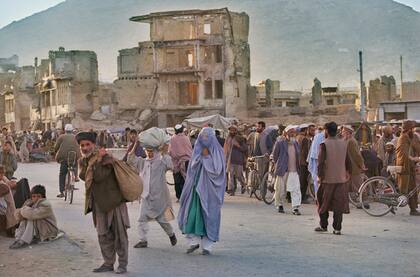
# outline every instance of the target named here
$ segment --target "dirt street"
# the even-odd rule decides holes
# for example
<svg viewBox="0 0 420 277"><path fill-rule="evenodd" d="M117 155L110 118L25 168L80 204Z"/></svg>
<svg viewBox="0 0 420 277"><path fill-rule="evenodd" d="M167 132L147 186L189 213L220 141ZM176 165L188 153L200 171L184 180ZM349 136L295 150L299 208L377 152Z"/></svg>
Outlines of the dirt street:
<svg viewBox="0 0 420 277"><path fill-rule="evenodd" d="M278 214L273 207L245 196L226 197L222 217L221 241L215 245L213 254L207 257L197 254L189 256L184 253L187 246L175 222L173 222L179 241L177 246L171 247L168 239L157 223L150 223L149 249L136 249L132 247L137 241L137 220L139 213L139 203L128 203L131 225L129 230L130 248L128 272L127 276L306 276L420 276L420 264L418 260L420 245L420 219L408 216L408 208L403 208L397 211L397 215L389 215L379 218L370 217L361 210L351 209L351 215L344 215L343 236L336 236L331 233L325 234L317 234L312 232L318 221L315 205L303 205L301 217L291 215L290 206L285 215ZM52 243L35 245L30 248L19 250L9 250L8 246L13 240L0 237L0 276L114 276L114 274L92 274L91 269L101 264L101 257L95 231L90 215L83 216L83 188L76 192L75 204L69 205L62 200L55 198L58 188L58 165L54 163L48 164L20 164L16 176L29 178L31 184L46 184L48 197L52 203L58 219L60 228L66 232L66 237ZM178 203L173 206L178 210Z"/></svg>

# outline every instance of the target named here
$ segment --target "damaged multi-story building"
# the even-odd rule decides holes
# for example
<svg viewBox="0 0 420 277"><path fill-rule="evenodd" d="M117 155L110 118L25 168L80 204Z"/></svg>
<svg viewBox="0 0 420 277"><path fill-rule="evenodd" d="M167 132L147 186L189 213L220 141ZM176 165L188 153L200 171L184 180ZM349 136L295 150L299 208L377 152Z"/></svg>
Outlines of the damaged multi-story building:
<svg viewBox="0 0 420 277"><path fill-rule="evenodd" d="M35 75L35 70L34 66L24 66L20 67L18 64L19 59L17 55L14 55L9 58L0 58L0 126L15 130L23 130L31 127L30 116L30 111L29 107L36 98L36 94L34 89Z"/></svg>
<svg viewBox="0 0 420 277"><path fill-rule="evenodd" d="M98 66L96 53L92 51L87 51L75 50L67 51L61 46L58 51L50 51L48 59L43 59L38 66L37 58L35 61L37 83L36 84L36 89L39 94L39 105L31 108L31 120L33 125L42 125L42 129L53 128L61 128L67 123L71 123L76 117L87 118L91 115L94 110L94 103L97 96L98 84Z"/></svg>
<svg viewBox="0 0 420 277"><path fill-rule="evenodd" d="M118 58L118 79L115 83L118 94L118 110L135 110L151 108L156 116L155 124L159 126L168 126L180 122L186 117L194 113L220 113L227 116L233 116L246 112L249 105L248 97L250 86L250 50L248 42L249 26L249 16L245 13L235 13L226 8L209 10L191 10L160 12L131 17L130 21L150 24L150 41L140 42L137 47L120 50Z"/></svg>
<svg viewBox="0 0 420 277"><path fill-rule="evenodd" d="M12 86L7 90L5 90L3 94L5 99L5 126L14 130L25 130L31 128L31 111L30 107L35 103L37 103L38 98L34 87L35 79L35 70L34 66L22 66L17 71L12 81Z"/></svg>
<svg viewBox="0 0 420 277"><path fill-rule="evenodd" d="M299 102L302 95L302 92L297 91L283 90L280 89L280 80L274 80L266 79L268 80L261 81L255 86L256 90L256 100L257 104L261 107L273 108L278 107L294 107L299 106Z"/></svg>
<svg viewBox="0 0 420 277"><path fill-rule="evenodd" d="M416 80L418 81L408 82L403 82L402 87L402 91L401 100L406 101L419 101L420 99L420 80Z"/></svg>
<svg viewBox="0 0 420 277"><path fill-rule="evenodd" d="M369 82L368 99L368 106L370 109L374 109L378 108L379 104L386 101L393 101L397 99L397 90L395 78L392 76L382 76L376 79Z"/></svg>

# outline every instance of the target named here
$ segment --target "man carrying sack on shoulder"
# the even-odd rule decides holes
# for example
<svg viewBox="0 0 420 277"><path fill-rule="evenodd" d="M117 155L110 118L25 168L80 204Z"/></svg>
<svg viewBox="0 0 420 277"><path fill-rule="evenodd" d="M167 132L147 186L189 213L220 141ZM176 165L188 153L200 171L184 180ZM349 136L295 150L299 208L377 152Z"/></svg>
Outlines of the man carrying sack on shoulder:
<svg viewBox="0 0 420 277"><path fill-rule="evenodd" d="M116 254L118 254L119 265L115 272L121 274L127 272L128 256L128 245L127 228L129 228L129 218L126 204L127 200L124 197L119 186L114 169L114 165L112 157L103 148L96 151L96 133L92 132L81 132L76 136L82 155L80 162L80 178L85 181L86 190L85 205L85 214L92 212L94 224L97 230L99 243L104 261L101 266L93 270L93 272L107 272L114 271L114 264L116 260Z"/></svg>

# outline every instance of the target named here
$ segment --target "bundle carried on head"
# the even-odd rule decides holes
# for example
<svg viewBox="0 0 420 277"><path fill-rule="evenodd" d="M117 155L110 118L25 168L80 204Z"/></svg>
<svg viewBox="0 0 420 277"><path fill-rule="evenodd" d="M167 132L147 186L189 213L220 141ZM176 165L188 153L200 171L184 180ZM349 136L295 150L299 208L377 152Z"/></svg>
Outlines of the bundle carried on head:
<svg viewBox="0 0 420 277"><path fill-rule="evenodd" d="M141 146L145 148L158 148L165 144L168 144L170 141L170 137L167 135L165 131L161 129L156 127L153 127L149 129L140 133L138 137Z"/></svg>

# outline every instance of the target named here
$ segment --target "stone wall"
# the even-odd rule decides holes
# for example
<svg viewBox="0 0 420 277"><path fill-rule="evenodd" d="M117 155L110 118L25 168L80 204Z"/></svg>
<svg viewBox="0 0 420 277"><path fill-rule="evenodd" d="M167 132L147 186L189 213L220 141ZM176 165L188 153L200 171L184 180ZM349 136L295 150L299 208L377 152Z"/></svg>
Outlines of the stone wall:
<svg viewBox="0 0 420 277"><path fill-rule="evenodd" d="M380 76L382 77L370 81L369 85L368 96L368 107L372 109L378 109L379 103L387 101L394 101L397 97L396 88L396 84L395 80L393 76Z"/></svg>
<svg viewBox="0 0 420 277"><path fill-rule="evenodd" d="M404 101L416 101L420 100L420 81L416 81L414 82L403 82L402 88L402 92L401 99Z"/></svg>
<svg viewBox="0 0 420 277"><path fill-rule="evenodd" d="M96 53L92 51L86 51L74 50L66 51L61 46L58 51L49 51L49 60L51 64L51 73L56 77L71 77L73 80L83 82L91 82L95 85L99 84L98 83L98 66Z"/></svg>

